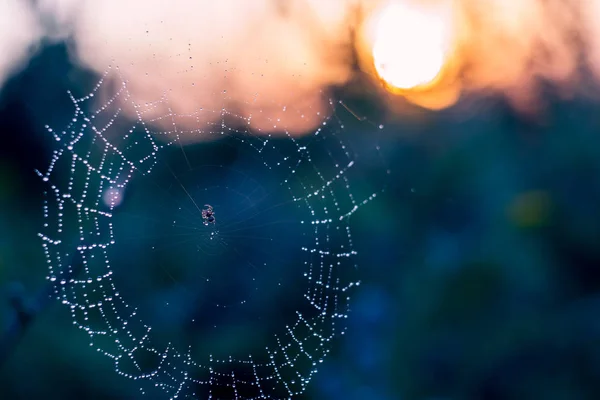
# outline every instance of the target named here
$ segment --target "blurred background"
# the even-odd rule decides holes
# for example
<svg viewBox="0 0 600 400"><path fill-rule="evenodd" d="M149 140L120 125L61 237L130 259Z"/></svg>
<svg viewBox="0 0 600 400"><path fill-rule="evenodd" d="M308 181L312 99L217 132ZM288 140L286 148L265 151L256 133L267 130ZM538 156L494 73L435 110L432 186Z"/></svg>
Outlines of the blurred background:
<svg viewBox="0 0 600 400"><path fill-rule="evenodd" d="M541 85L538 93L544 104L543 113L523 112L523 101L497 93L469 93L453 106L435 111L395 98L396 109L382 105L391 98L374 89L339 90L354 112L386 127L377 136L364 136L358 126L348 125L344 135L368 147L379 146L391 175L383 196L361 207L352 220L352 237L358 254L355 275L362 283L352 294L347 333L331 345L331 352L300 399L413 399L417 400L486 399L597 399L600 395L600 323L596 321L600 306L600 206L600 155L598 102L590 95L565 97L554 89ZM139 399L139 383L115 374L114 363L89 345L88 337L73 326L69 310L48 297L47 265L38 236L42 223L43 183L33 170L47 168L55 144L44 126L65 126L74 112L67 90L89 92L99 74L74 61L68 44L45 43L22 70L9 78L0 92L0 392L2 399ZM227 306L254 298L261 316L242 310L200 316L225 329L216 333L205 327L188 327L208 352L265 345L249 341L248 332L263 332L265 344L281 323L283 313L297 306L276 283L286 283L293 290L297 269L250 269L246 263L284 258L299 238L283 231L261 231L264 236L281 238L277 246L259 245L260 229L243 243L250 248L240 256L214 248L202 249L216 265L234 266L217 270L213 283L205 285L216 293L212 303ZM124 248L118 278L143 302L154 326L170 327L180 311L199 299L188 293L186 270L174 278L159 270L147 270ZM229 153L214 143L199 143L190 152L222 168L204 173L201 188L214 188L216 193L266 194L277 188L273 177L258 175L238 152ZM352 182L353 191L370 193L373 182L364 177ZM178 292L155 291L156 281L175 280ZM222 188L219 169L225 169L237 188ZM245 292L249 280L261 279L257 293ZM269 220L283 221L291 210L268 215ZM600 91L590 78L586 85L588 94ZM144 203L144 191L129 207ZM202 262L192 258L196 255L185 254L185 261ZM201 241L199 246L214 246L213 242ZM226 194L220 203L234 200ZM256 193L242 185L255 185ZM247 196L239 201L254 201Z"/></svg>

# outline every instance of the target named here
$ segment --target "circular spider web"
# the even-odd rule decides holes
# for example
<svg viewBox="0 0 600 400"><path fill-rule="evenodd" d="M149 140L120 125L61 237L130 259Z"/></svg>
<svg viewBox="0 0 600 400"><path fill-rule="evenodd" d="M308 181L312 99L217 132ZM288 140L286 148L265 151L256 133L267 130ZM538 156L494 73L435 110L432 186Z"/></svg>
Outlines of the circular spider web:
<svg viewBox="0 0 600 400"><path fill-rule="evenodd" d="M113 360L117 373L140 382L142 393L160 391L169 398L256 399L292 398L302 393L333 346L331 341L345 333L351 290L360 284L356 277L356 253L351 232L351 217L381 192L364 183L352 184L351 179L363 179L356 151L346 144L344 118L357 119L341 102L330 101L331 113L321 116L322 124L308 135L298 137L286 132L271 134L250 129L250 119L226 110L200 110L186 115L172 113L166 97L154 102L136 103L122 78L115 86L114 95L97 105L93 101L100 89L110 86L107 74L90 93L79 99L69 92L75 112L68 126L59 131L46 127L58 144L47 169L37 172L46 184L42 241L55 296L71 311L74 325L89 335L92 346ZM201 211L213 208L215 223L206 223ZM184 146L182 138L202 139L201 143ZM233 331L247 340L224 340Z"/></svg>

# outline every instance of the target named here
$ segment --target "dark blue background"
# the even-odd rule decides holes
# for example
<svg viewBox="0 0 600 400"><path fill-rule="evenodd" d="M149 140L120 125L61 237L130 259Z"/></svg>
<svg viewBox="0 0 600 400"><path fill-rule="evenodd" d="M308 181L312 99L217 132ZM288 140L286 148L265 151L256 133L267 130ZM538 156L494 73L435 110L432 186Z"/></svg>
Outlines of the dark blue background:
<svg viewBox="0 0 600 400"><path fill-rule="evenodd" d="M388 125L378 140L393 174L385 196L361 209L353 221L353 236L359 255L361 287L354 292L348 333L338 341L307 391L305 399L383 400L388 399L596 399L600 394L600 324L597 317L600 310L600 178L600 116L597 103L577 98L558 102L548 90L548 106L541 119L531 119L515 113L502 99L472 96L468 110L419 111ZM47 270L37 233L41 225L42 183L33 170L48 165L52 145L43 125L59 126L70 118L71 104L65 93L78 82L93 82L96 77L72 66L62 45L45 49L0 91L0 326L8 328L19 310L35 307L35 317L26 331L0 344L4 357L0 370L0 391L3 399L137 398L137 384L116 375L112 363L89 346L87 338L73 327L67 311L54 301L44 302ZM268 333L280 321L266 318L258 324ZM269 301L265 306L272 313L287 305ZM231 344L242 340L245 331L233 330ZM368 101L361 106L367 115L379 106ZM259 296L274 296L265 284ZM141 272L131 267L131 279ZM352 183L360 190L365 181ZM277 272L285 280L286 271Z"/></svg>

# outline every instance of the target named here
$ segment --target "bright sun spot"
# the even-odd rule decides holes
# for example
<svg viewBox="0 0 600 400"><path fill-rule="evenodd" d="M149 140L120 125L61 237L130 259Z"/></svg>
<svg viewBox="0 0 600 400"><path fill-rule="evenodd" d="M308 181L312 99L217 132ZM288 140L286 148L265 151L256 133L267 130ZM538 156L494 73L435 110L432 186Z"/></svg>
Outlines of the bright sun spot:
<svg viewBox="0 0 600 400"><path fill-rule="evenodd" d="M375 34L372 52L375 68L379 76L390 85L399 89L410 89L429 83L434 80L441 71L445 63L448 46L448 27L442 16L433 12L417 9L397 3L392 3L382 10L375 27Z"/></svg>

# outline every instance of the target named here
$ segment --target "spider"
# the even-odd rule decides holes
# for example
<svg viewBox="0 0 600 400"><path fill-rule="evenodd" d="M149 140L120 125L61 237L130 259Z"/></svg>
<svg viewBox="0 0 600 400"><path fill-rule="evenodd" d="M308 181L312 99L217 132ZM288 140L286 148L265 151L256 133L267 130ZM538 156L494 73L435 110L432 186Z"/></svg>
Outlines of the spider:
<svg viewBox="0 0 600 400"><path fill-rule="evenodd" d="M210 224L214 224L216 221L212 205L206 204L203 206L206 208L201 211L202 218L203 220L203 224L207 226Z"/></svg>

